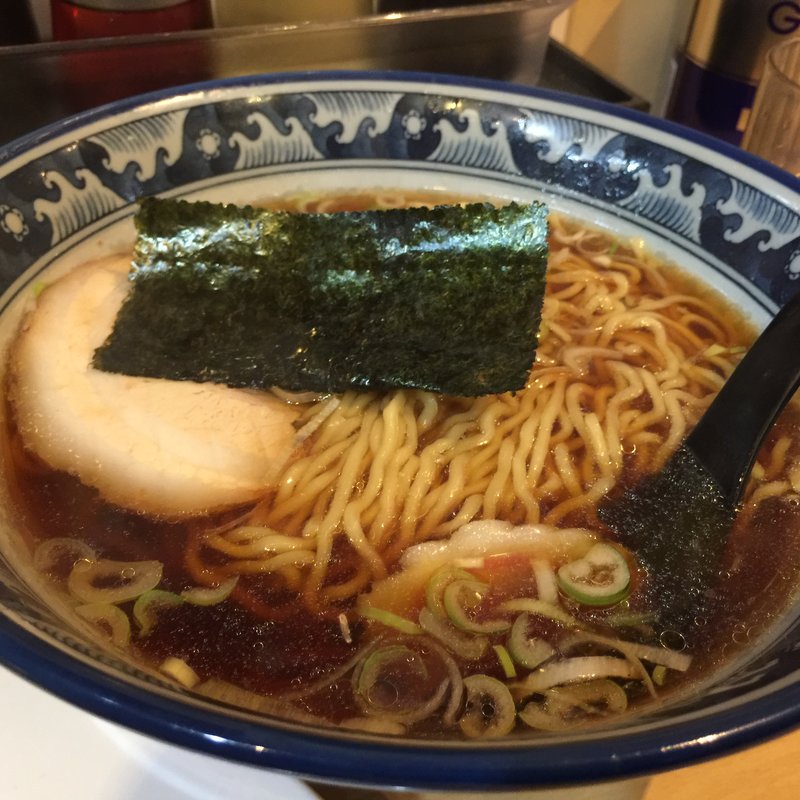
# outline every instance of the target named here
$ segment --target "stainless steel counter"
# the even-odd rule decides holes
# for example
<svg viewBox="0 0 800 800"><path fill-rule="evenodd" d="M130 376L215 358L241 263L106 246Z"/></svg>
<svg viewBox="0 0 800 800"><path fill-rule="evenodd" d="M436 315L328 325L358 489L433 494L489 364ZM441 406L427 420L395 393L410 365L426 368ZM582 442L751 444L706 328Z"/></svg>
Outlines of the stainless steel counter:
<svg viewBox="0 0 800 800"><path fill-rule="evenodd" d="M0 139L2 144L37 128L83 110L140 93L201 81L257 73L295 71L310 69L363 69L428 70L532 84L644 109L647 104L552 40L545 50L543 61L534 68L524 60L524 38L500 57L509 38L509 30L501 28L473 38L471 47L432 54L435 43L426 37L414 38L414 49L404 49L409 39L396 40L389 25L365 29L355 41L350 30L313 27L282 30L246 28L153 36L5 47L0 47Z"/></svg>

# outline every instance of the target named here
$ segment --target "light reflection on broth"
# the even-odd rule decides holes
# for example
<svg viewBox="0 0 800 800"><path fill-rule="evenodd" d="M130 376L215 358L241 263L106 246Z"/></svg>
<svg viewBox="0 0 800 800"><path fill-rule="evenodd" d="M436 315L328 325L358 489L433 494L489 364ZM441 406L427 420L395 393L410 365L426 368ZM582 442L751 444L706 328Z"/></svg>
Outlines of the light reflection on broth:
<svg viewBox="0 0 800 800"><path fill-rule="evenodd" d="M527 388L514 394L461 399L408 390L298 400L302 445L261 500L213 517L167 522L112 506L74 477L48 467L27 448L13 422L9 426L10 482L23 529L43 571L73 596L78 613L122 647L186 686L227 702L292 717L395 735L484 738L579 728L663 698L748 644L789 598L797 581L799 478L796 409L788 408L762 450L726 555L724 574L705 619L690 632L658 631L643 596L647 577L631 554L609 543L595 513L596 503L616 483L659 468L703 412L754 336L749 326L710 289L635 247L565 217L552 216L548 284L536 362ZM440 202L442 197L387 193L286 199L269 205L295 211L329 211ZM589 570L593 580L623 588L619 595L576 595L568 580ZM123 562L118 575L102 572L109 560Z"/></svg>

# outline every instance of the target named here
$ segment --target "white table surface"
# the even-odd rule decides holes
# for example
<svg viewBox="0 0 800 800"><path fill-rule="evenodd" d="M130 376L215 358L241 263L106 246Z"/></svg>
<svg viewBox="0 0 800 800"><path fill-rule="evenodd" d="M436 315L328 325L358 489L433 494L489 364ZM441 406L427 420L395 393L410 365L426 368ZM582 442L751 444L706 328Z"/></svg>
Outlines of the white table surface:
<svg viewBox="0 0 800 800"><path fill-rule="evenodd" d="M318 796L299 780L195 753L150 739L81 711L35 687L0 666L0 798L6 800L174 800L318 800Z"/></svg>

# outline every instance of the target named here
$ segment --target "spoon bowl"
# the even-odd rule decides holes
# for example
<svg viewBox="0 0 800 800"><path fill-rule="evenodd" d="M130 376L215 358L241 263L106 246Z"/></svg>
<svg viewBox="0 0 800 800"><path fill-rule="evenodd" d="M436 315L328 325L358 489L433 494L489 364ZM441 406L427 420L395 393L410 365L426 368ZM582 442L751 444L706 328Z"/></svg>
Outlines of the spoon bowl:
<svg viewBox="0 0 800 800"><path fill-rule="evenodd" d="M693 626L693 620L705 614L707 593L720 569L721 557L749 475L764 437L800 384L800 359L795 350L800 337L800 292L792 297L752 345L689 435L659 473L647 476L632 486L618 485L598 507L598 516L644 564L650 576L650 590L662 624L686 634Z"/></svg>

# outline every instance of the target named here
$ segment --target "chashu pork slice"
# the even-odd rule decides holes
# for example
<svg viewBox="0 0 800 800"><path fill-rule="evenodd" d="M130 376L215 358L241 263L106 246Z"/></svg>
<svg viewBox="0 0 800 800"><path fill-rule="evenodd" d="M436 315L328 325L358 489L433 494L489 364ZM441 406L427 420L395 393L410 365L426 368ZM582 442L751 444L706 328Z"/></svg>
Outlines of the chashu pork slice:
<svg viewBox="0 0 800 800"><path fill-rule="evenodd" d="M52 467L72 473L117 505L151 515L178 517L220 510L256 499L268 489L294 449L297 409L266 393L229 388L223 385L143 378L100 372L91 366L94 350L107 338L128 288L129 256L118 255L79 267L41 292L34 309L24 321L12 354L12 400L19 429L25 445Z"/></svg>

